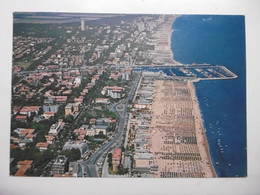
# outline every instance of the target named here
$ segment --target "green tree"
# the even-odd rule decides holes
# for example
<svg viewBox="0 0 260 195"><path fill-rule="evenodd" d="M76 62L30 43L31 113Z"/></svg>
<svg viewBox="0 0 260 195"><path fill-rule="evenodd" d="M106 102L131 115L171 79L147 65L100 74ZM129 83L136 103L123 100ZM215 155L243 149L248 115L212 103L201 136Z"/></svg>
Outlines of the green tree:
<svg viewBox="0 0 260 195"><path fill-rule="evenodd" d="M108 153L107 163L108 162L109 163L109 167L112 167L112 153Z"/></svg>
<svg viewBox="0 0 260 195"><path fill-rule="evenodd" d="M70 150L66 150L61 152L62 155L67 155L65 156L69 159L67 160L71 162L79 160L81 157L81 153L79 149L75 149L73 148Z"/></svg>
<svg viewBox="0 0 260 195"><path fill-rule="evenodd" d="M106 138L106 134L105 136L101 130L98 135L94 135L94 139L95 138L105 139Z"/></svg>
<svg viewBox="0 0 260 195"><path fill-rule="evenodd" d="M119 164L118 167L118 174L120 175L124 175L125 173L125 171L122 164Z"/></svg>
<svg viewBox="0 0 260 195"><path fill-rule="evenodd" d="M67 115L64 120L65 122L72 123L73 121L73 116L71 115Z"/></svg>

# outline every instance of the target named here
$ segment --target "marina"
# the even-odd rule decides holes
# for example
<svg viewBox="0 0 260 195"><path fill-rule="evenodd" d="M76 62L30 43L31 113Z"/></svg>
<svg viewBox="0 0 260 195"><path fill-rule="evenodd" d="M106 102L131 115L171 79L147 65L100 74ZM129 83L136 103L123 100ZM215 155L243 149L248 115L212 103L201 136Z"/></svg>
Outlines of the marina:
<svg viewBox="0 0 260 195"><path fill-rule="evenodd" d="M196 65L190 64L192 65L186 65L166 66L159 66L161 67L153 66L148 66L136 67L132 70L137 71L141 71L156 72L161 71L168 75L170 77L175 80L187 80L197 82L195 81L205 80L232 79L236 79L238 76L225 67L226 66L216 65L200 64Z"/></svg>

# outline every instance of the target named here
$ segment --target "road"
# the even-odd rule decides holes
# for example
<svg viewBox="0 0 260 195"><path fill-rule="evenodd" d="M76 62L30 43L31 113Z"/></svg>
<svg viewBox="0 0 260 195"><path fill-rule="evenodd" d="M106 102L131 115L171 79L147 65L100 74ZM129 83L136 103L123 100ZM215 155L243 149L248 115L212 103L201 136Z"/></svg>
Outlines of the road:
<svg viewBox="0 0 260 195"><path fill-rule="evenodd" d="M120 120L119 124L118 131L115 137L106 144L100 147L95 153L91 155L91 157L87 160L85 162L86 167L85 168L87 177L98 177L98 174L96 168L96 164L99 158L103 155L110 149L115 146L119 147L121 146L124 129L127 113L128 103L129 99L132 99L133 95L140 80L141 76L139 75L138 75L133 84L127 98L126 97L125 104L125 108L123 114L123 116L119 116Z"/></svg>

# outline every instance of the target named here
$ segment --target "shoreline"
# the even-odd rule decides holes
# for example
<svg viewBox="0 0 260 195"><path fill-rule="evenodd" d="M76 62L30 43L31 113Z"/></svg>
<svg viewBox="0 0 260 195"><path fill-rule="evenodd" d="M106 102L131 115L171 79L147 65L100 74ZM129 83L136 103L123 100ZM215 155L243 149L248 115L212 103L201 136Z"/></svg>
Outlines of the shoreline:
<svg viewBox="0 0 260 195"><path fill-rule="evenodd" d="M216 177L217 177L216 171L212 162L211 156L210 154L210 150L208 142L207 137L204 130L205 129L204 125L204 121L203 121L200 107L198 99L196 94L196 90L194 85L193 83L189 84L193 86L191 86L191 91L193 92L193 96L192 97L196 105L194 106L197 108L197 112L199 116L198 119L199 117L200 122L203 132L202 131L204 141L205 143L205 147L207 155L208 158L211 165L211 170L213 173L215 178ZM170 36L169 37L171 41L170 43L172 46L172 41L171 37L174 30L172 28L172 32ZM174 54L172 48L171 48L173 60L177 62L174 58ZM182 15L177 15L177 16L173 21L171 27L177 18L181 16ZM178 63L181 65L182 65L179 61Z"/></svg>
<svg viewBox="0 0 260 195"><path fill-rule="evenodd" d="M155 47L153 51L151 53L154 59L153 62L154 63L158 65L162 65L164 64L171 65L175 66L182 65L182 64L176 61L175 61L173 52L171 47L172 41L171 39L173 30L172 27L173 24L177 18L181 16L182 15L174 15L172 16L166 16L168 21L164 22L154 34L153 36L155 37L156 41Z"/></svg>
<svg viewBox="0 0 260 195"><path fill-rule="evenodd" d="M181 15L176 15L172 22L171 23L171 27L170 25L171 32L168 39L169 47L171 51L171 56L173 60L178 64L175 65L184 65L182 63L178 62L174 59L174 54L171 46L173 42L172 41L172 35L174 31L174 29L172 29L172 26L175 21L178 17L181 17Z"/></svg>
<svg viewBox="0 0 260 195"><path fill-rule="evenodd" d="M197 117L195 117L195 120L198 122L194 124L198 124L198 128L196 128L197 139L198 138L202 136L202 138L204 140L201 140L204 145L201 148L201 150L206 150L204 151L206 154L206 158L204 155L204 159L205 157L209 163L209 168L210 168L213 175L212 177L218 177L215 170L210 154L209 143L208 145L207 137L205 133L205 129L204 124L202 117L201 112L199 105L198 99L196 94L196 90L194 84L191 82L189 82L188 85L190 89L191 93L192 101L194 105L194 112L196 113ZM207 165L207 162L204 162L204 164L206 163ZM199 133L198 131L199 129ZM200 134L201 136L199 136Z"/></svg>

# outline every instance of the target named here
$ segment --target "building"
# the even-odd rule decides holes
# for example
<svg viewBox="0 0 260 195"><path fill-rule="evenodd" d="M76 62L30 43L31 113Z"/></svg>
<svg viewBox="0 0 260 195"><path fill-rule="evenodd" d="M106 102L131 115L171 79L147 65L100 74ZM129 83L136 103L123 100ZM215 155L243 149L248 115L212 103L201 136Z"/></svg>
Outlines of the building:
<svg viewBox="0 0 260 195"><path fill-rule="evenodd" d="M68 161L66 156L64 155L59 155L55 160L55 161L52 166L52 173L55 174L63 174L65 173L65 169L67 165Z"/></svg>
<svg viewBox="0 0 260 195"><path fill-rule="evenodd" d="M106 125L96 125L94 126L95 130L95 134L97 135L100 134L101 131L103 135L106 135L107 134L107 130L108 126Z"/></svg>
<svg viewBox="0 0 260 195"><path fill-rule="evenodd" d="M106 125L82 125L82 128L81 126L80 130L84 130L86 131L86 135L91 136L97 135L101 132L104 134L102 135L106 135L107 133L108 126Z"/></svg>
<svg viewBox="0 0 260 195"><path fill-rule="evenodd" d="M116 99L121 98L122 92L122 90L119 90L116 89L112 90L112 91L110 96L114 99Z"/></svg>
<svg viewBox="0 0 260 195"><path fill-rule="evenodd" d="M144 28L144 23L140 22L139 24L138 22L138 31L140 32L144 31L145 27Z"/></svg>
<svg viewBox="0 0 260 195"><path fill-rule="evenodd" d="M25 115L17 115L15 119L18 121L23 122L27 122L27 116Z"/></svg>
<svg viewBox="0 0 260 195"><path fill-rule="evenodd" d="M47 142L38 142L36 145L36 146L41 152L47 150L49 146L49 143Z"/></svg>
<svg viewBox="0 0 260 195"><path fill-rule="evenodd" d="M135 167L138 168L149 168L154 165L153 163L154 155L151 153L139 153L134 155L135 163Z"/></svg>
<svg viewBox="0 0 260 195"><path fill-rule="evenodd" d="M91 118L89 121L89 124L95 125L96 123L96 119L95 118Z"/></svg>
<svg viewBox="0 0 260 195"><path fill-rule="evenodd" d="M28 106L30 107L26 106L24 107L20 110L20 114L24 115L28 115L26 116L30 117L32 112L35 112L35 114L38 114L39 110L40 107L38 106Z"/></svg>
<svg viewBox="0 0 260 195"><path fill-rule="evenodd" d="M46 112L43 113L45 114L41 115L46 119L48 120L50 117L54 117L54 114L56 113L48 111Z"/></svg>
<svg viewBox="0 0 260 195"><path fill-rule="evenodd" d="M65 110L65 116L72 115L73 115L73 103L70 103L66 105Z"/></svg>
<svg viewBox="0 0 260 195"><path fill-rule="evenodd" d="M123 72L122 76L122 80L129 80L129 73L127 72Z"/></svg>
<svg viewBox="0 0 260 195"><path fill-rule="evenodd" d="M65 108L65 116L72 115L74 115L78 113L79 111L79 105L82 103L78 102L76 103L68 103Z"/></svg>
<svg viewBox="0 0 260 195"><path fill-rule="evenodd" d="M18 143L19 147L22 148L27 144L33 142L34 137L36 136L35 131L35 129L28 129L22 128L18 128L13 131L16 132L18 134L19 138L11 137L11 139L14 143Z"/></svg>
<svg viewBox="0 0 260 195"><path fill-rule="evenodd" d="M78 77L76 77L74 81L74 84L79 84L80 86L82 79L82 77L80 76Z"/></svg>
<svg viewBox="0 0 260 195"><path fill-rule="evenodd" d="M13 131L16 132L19 136L20 138L24 138L28 136L29 135L34 134L35 129L30 129L22 128L18 128Z"/></svg>
<svg viewBox="0 0 260 195"><path fill-rule="evenodd" d="M44 104L46 105L50 105L54 104L54 99L50 98L46 98L48 99L44 99ZM49 108L44 106L43 105L43 110L46 111L52 111L50 110L46 110Z"/></svg>
<svg viewBox="0 0 260 195"><path fill-rule="evenodd" d="M86 135L91 136L97 135L96 134L96 132L94 127L90 125L84 130L86 131ZM84 125L83 124L83 126L84 126Z"/></svg>
<svg viewBox="0 0 260 195"><path fill-rule="evenodd" d="M80 142L67 141L64 146L63 149L64 150L70 150L74 148L75 149L79 149L81 153L81 157L88 149L88 145L86 143L79 141Z"/></svg>
<svg viewBox="0 0 260 195"><path fill-rule="evenodd" d="M32 165L33 161L31 160L25 160L23 161L19 161L18 164L18 169L14 176L25 176L25 175L27 171Z"/></svg>
<svg viewBox="0 0 260 195"><path fill-rule="evenodd" d="M96 125L100 125L103 126L101 125L105 126L109 126L110 124L110 119L108 118L99 118L97 119L96 120Z"/></svg>
<svg viewBox="0 0 260 195"><path fill-rule="evenodd" d="M110 103L109 98L96 98L95 102L98 104L109 104Z"/></svg>
<svg viewBox="0 0 260 195"><path fill-rule="evenodd" d="M85 31L85 22L82 18L81 23L81 31Z"/></svg>
<svg viewBox="0 0 260 195"><path fill-rule="evenodd" d="M58 111L59 105L44 105L43 107L43 111L46 112L52 112L57 113ZM48 99L47 100L48 102Z"/></svg>
<svg viewBox="0 0 260 195"><path fill-rule="evenodd" d="M52 144L54 143L55 137L51 135L45 135L45 136L47 143Z"/></svg>
<svg viewBox="0 0 260 195"><path fill-rule="evenodd" d="M101 92L102 95L105 95L106 94L111 97L115 99L120 98L121 98L122 93L123 89L122 87L114 86L106 86L106 88L105 86Z"/></svg>
<svg viewBox="0 0 260 195"><path fill-rule="evenodd" d="M120 148L116 148L113 153L112 158L112 162L113 170L114 172L118 171L118 167L121 161L122 154L122 150Z"/></svg>
<svg viewBox="0 0 260 195"><path fill-rule="evenodd" d="M60 122L53 124L50 129L48 134L53 136L57 136L61 130L63 126L62 125L63 122Z"/></svg>
<svg viewBox="0 0 260 195"><path fill-rule="evenodd" d="M78 162L69 162L69 171L68 169L69 173L70 174L74 177L78 177L79 167L79 166Z"/></svg>

